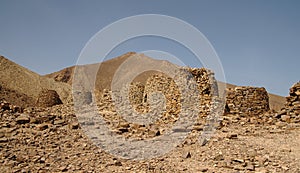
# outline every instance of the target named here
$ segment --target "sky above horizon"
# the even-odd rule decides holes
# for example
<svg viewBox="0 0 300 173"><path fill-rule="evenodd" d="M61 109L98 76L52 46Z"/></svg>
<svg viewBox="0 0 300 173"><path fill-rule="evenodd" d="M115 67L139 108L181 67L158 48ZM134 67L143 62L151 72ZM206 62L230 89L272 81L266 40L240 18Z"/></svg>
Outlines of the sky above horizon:
<svg viewBox="0 0 300 173"><path fill-rule="evenodd" d="M108 25L123 18L143 14L161 14L176 17L194 26L206 36L216 51L222 63L226 78L226 82L238 85L265 87L269 92L287 97L290 87L299 80L300 66L300 59L298 54L300 49L300 1L294 0L267 0L263 1L257 0L248 1L244 0L227 0L223 1L209 0L174 1L170 0L159 1L131 0L124 1L120 0L109 1L83 0L64 1L54 0L46 0L42 1L36 0L19 1L15 0L0 0L0 54L22 66L40 74L48 74L76 64L79 55L86 44L96 33ZM193 55L177 45L165 39L149 37L145 37L130 40L119 45L109 54L108 59L131 51L138 52L149 50L159 50L167 52L181 58L186 65L194 67L198 66L191 57Z"/></svg>

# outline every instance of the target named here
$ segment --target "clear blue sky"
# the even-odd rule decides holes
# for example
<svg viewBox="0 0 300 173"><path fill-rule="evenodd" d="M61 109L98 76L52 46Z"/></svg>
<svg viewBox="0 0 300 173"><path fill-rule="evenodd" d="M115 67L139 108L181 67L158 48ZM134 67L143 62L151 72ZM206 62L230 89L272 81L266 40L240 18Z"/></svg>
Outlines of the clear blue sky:
<svg viewBox="0 0 300 173"><path fill-rule="evenodd" d="M222 62L227 82L239 85L264 86L270 92L284 96L288 94L289 87L294 83L300 80L300 59L299 55L300 47L300 1L294 0L221 0L217 1L213 0L202 1L198 0L193 1L155 0L151 1L141 0L116 0L108 1L92 0L86 1L72 0L28 0L24 1L14 0L0 0L0 53L13 61L40 74L47 74L75 64L80 52L88 40L102 28L117 20L137 14L162 14L176 17L193 25L205 35L214 47ZM176 48L154 38L148 38L148 40L132 40L120 46L109 55L113 57L129 51L141 51L151 49L167 51L177 56L188 56L188 54L181 54ZM185 64L193 66L193 61L187 60Z"/></svg>

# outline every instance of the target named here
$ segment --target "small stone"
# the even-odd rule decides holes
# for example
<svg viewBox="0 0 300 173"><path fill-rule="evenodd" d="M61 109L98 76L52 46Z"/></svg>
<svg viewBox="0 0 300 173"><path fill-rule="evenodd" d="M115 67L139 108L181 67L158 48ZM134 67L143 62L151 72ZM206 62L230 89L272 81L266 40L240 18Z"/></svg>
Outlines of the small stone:
<svg viewBox="0 0 300 173"><path fill-rule="evenodd" d="M251 164L249 166L248 164L245 168L246 170L253 171L255 170L255 166Z"/></svg>
<svg viewBox="0 0 300 173"><path fill-rule="evenodd" d="M233 133L231 134L229 134L228 137L230 139L237 139L238 135L239 134Z"/></svg>
<svg viewBox="0 0 300 173"><path fill-rule="evenodd" d="M219 153L218 155L214 157L215 162L216 161L219 161L224 160L224 157L222 153Z"/></svg>
<svg viewBox="0 0 300 173"><path fill-rule="evenodd" d="M42 123L44 124L40 124L36 126L37 130L42 131L47 129L48 127L49 129L50 124L46 123Z"/></svg>
<svg viewBox="0 0 300 173"><path fill-rule="evenodd" d="M10 111L11 109L13 113L23 113L23 108L18 106L12 106L11 104Z"/></svg>
<svg viewBox="0 0 300 173"><path fill-rule="evenodd" d="M198 131L202 131L203 129L203 127L198 125L196 126L194 126L194 130Z"/></svg>
<svg viewBox="0 0 300 173"><path fill-rule="evenodd" d="M240 165L236 165L232 168L235 170L244 170L244 167Z"/></svg>
<svg viewBox="0 0 300 173"><path fill-rule="evenodd" d="M289 168L285 166L281 166L281 167L284 171L288 171L289 169Z"/></svg>
<svg viewBox="0 0 300 173"><path fill-rule="evenodd" d="M232 160L235 162L242 163L244 163L244 161L245 160L236 158Z"/></svg>
<svg viewBox="0 0 300 173"><path fill-rule="evenodd" d="M208 170L208 168L204 167L203 168L199 168L199 171L202 172L207 172Z"/></svg>
<svg viewBox="0 0 300 173"><path fill-rule="evenodd" d="M122 166L122 163L120 161L116 160L114 162L115 167L116 166Z"/></svg>
<svg viewBox="0 0 300 173"><path fill-rule="evenodd" d="M182 156L184 158L191 158L191 154L188 150L188 152L184 152Z"/></svg>
<svg viewBox="0 0 300 173"><path fill-rule="evenodd" d="M60 125L65 124L65 120L61 120L63 119L59 120L55 120L54 122L54 125Z"/></svg>
<svg viewBox="0 0 300 173"><path fill-rule="evenodd" d="M152 129L149 133L150 136L153 137L161 135L160 131L158 130L156 130L152 131Z"/></svg>
<svg viewBox="0 0 300 173"><path fill-rule="evenodd" d="M68 171L67 166L62 166L58 169L63 172L64 172Z"/></svg>
<svg viewBox="0 0 300 173"><path fill-rule="evenodd" d="M287 114L287 110L283 109L285 110L283 110L279 112L278 112L276 117L279 118L283 115L286 115Z"/></svg>
<svg viewBox="0 0 300 173"><path fill-rule="evenodd" d="M203 146L207 144L208 143L208 139L207 139L203 137L202 136L199 140L200 145Z"/></svg>
<svg viewBox="0 0 300 173"><path fill-rule="evenodd" d="M10 108L10 107L9 103L1 103L0 105L0 109L5 110L9 110Z"/></svg>
<svg viewBox="0 0 300 173"><path fill-rule="evenodd" d="M128 128L119 128L118 131L120 133L124 133L129 131Z"/></svg>
<svg viewBox="0 0 300 173"><path fill-rule="evenodd" d="M41 157L43 158L40 158L40 163L45 163L45 159L46 161L45 157Z"/></svg>
<svg viewBox="0 0 300 173"><path fill-rule="evenodd" d="M3 143L8 142L8 138L4 137L3 137L1 138L0 139L0 143Z"/></svg>
<svg viewBox="0 0 300 173"><path fill-rule="evenodd" d="M125 128L129 128L130 126L130 124L126 122L120 122L122 123L118 124L118 127Z"/></svg>
<svg viewBox="0 0 300 173"><path fill-rule="evenodd" d="M281 118L281 120L285 122L289 122L290 120L290 116L286 115L282 115Z"/></svg>
<svg viewBox="0 0 300 173"><path fill-rule="evenodd" d="M28 115L26 114L22 114L18 117L17 118L16 120L17 124L25 124L30 122L30 119Z"/></svg>
<svg viewBox="0 0 300 173"><path fill-rule="evenodd" d="M71 122L73 123L69 124L69 128L72 129L78 129L79 127L79 123L77 122Z"/></svg>

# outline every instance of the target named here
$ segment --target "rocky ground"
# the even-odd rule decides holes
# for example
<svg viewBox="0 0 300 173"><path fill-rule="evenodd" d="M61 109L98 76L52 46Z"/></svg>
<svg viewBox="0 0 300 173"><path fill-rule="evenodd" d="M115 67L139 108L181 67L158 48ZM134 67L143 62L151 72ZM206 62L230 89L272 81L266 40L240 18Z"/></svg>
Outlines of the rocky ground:
<svg viewBox="0 0 300 173"><path fill-rule="evenodd" d="M60 105L49 108L28 108L24 110L20 108L1 101L0 113L1 117L0 132L0 166L1 172L296 172L300 171L300 122L292 123L283 121L278 114L270 112L260 116L250 117L241 117L229 114L225 115L221 124L213 137L204 145L197 141L201 128L194 129L186 140L175 148L171 152L157 158L138 161L122 159L107 153L93 144L82 131L80 126L74 113L72 105Z"/></svg>

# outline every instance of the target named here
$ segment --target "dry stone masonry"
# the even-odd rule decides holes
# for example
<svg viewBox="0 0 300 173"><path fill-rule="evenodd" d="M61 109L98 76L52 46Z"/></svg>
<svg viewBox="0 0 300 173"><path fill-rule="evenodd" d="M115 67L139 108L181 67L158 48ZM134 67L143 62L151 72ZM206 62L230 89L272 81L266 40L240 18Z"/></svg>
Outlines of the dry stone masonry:
<svg viewBox="0 0 300 173"><path fill-rule="evenodd" d="M50 107L55 105L62 104L62 102L59 96L55 90L43 90L39 93L38 98L36 104L39 107Z"/></svg>
<svg viewBox="0 0 300 173"><path fill-rule="evenodd" d="M259 115L264 113L270 110L269 104L269 100L267 91L262 87L263 88L251 87L235 87L233 90L232 88L227 91L226 110L229 113L233 114L250 115Z"/></svg>
<svg viewBox="0 0 300 173"><path fill-rule="evenodd" d="M287 122L300 122L300 86L300 82L296 82L290 89L289 95L290 96L286 97L286 103L284 108L277 114L277 118L280 118L282 121Z"/></svg>
<svg viewBox="0 0 300 173"><path fill-rule="evenodd" d="M114 101L112 99L112 91L106 89L102 91L95 91L99 111L104 118L109 124L114 131L127 137L145 138L163 134L166 129L170 129L174 123L178 120L181 109L181 95L179 87L184 84L176 84L174 79L163 74L158 73L149 77L144 84L137 82L131 83L128 90L129 94L126 93L129 99L131 105L138 113L146 113L150 111L153 105L150 108L149 100L153 95L155 93L161 93L165 99L164 103L165 107L162 112L162 116L154 122L147 126L127 122L116 110ZM203 130L207 115L209 115L213 96L217 97L218 90L216 81L213 72L204 68L180 68L178 72L175 76L175 78L182 77L181 73L188 74L188 81L196 81L195 86L198 90L200 97L194 99L199 99L199 122L195 122L195 129L199 131ZM127 103L124 102L122 110L126 111L130 110L130 107L126 107ZM215 112L214 116L220 114Z"/></svg>

